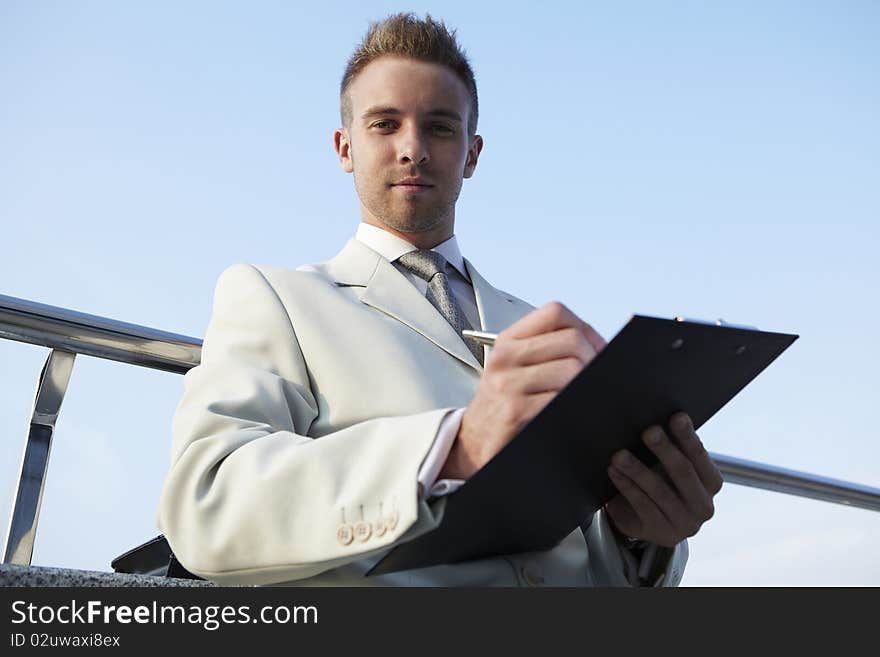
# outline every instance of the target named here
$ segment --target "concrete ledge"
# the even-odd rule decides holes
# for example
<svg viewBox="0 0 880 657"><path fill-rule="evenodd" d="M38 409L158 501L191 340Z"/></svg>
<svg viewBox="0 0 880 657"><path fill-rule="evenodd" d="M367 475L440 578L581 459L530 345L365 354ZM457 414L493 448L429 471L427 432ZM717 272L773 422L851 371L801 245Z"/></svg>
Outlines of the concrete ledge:
<svg viewBox="0 0 880 657"><path fill-rule="evenodd" d="M211 582L200 580L170 578L143 575L34 566L23 566L3 563L0 567L0 586L5 587L211 587L216 586Z"/></svg>

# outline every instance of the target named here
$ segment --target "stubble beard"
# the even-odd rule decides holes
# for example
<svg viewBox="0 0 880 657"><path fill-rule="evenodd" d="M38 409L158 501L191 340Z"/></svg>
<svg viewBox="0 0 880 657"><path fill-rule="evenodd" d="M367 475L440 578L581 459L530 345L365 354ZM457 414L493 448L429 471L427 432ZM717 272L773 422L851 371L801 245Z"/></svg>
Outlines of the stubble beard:
<svg viewBox="0 0 880 657"><path fill-rule="evenodd" d="M461 182L447 193L432 200L417 197L408 199L383 183L363 184L359 176L355 174L355 187L362 204L380 222L396 230L407 233L421 233L430 231L445 223L451 223L455 205L461 189ZM432 193L437 194L436 187Z"/></svg>

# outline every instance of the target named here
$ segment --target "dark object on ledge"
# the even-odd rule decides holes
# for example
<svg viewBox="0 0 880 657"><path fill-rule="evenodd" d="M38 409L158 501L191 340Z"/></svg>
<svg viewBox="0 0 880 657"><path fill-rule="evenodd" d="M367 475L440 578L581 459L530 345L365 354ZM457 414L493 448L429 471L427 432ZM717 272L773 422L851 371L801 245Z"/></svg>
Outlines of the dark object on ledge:
<svg viewBox="0 0 880 657"><path fill-rule="evenodd" d="M0 564L0 588L20 587L37 588L59 587L68 588L72 587L79 588L91 587L98 588L120 588L171 587L175 588L214 587L214 583L207 580L198 580L185 578L159 577L141 574L122 573L30 565Z"/></svg>
<svg viewBox="0 0 880 657"><path fill-rule="evenodd" d="M202 580L204 579L192 573L182 566L173 553L164 535L160 535L132 549L117 557L111 562L111 566L115 572L124 573L141 574L162 577Z"/></svg>

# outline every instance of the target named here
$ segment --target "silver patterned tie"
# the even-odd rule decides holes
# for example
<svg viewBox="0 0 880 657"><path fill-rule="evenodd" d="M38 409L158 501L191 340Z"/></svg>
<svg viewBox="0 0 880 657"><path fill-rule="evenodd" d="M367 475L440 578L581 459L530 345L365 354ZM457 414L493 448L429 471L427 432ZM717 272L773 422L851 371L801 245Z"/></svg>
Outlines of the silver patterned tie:
<svg viewBox="0 0 880 657"><path fill-rule="evenodd" d="M461 330L472 328L466 317L453 296L446 272L446 259L438 252L427 250L416 250L403 255L398 260L406 269L428 282L427 298L456 331L482 366L483 364L483 347L475 341L461 336Z"/></svg>

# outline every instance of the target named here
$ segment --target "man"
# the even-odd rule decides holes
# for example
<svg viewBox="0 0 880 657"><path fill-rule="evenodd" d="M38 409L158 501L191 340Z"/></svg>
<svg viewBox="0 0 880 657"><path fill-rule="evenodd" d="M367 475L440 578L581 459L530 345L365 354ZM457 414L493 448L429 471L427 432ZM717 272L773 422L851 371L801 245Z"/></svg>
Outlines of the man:
<svg viewBox="0 0 880 657"><path fill-rule="evenodd" d="M192 572L224 584L467 585L677 585L687 556L686 540L712 515L712 498L721 487L721 477L683 413L673 419L674 437L653 426L644 435L666 471L666 478L624 453L616 454L608 473L622 494L551 550L432 567L366 578L364 574L393 546L435 529L443 520L446 496L477 472L605 346L603 338L558 301L538 308L491 286L461 254L454 234L455 206L464 178L472 177L484 142L476 132L478 109L476 87L470 65L442 23L402 14L373 25L350 61L340 88L343 126L333 134L341 168L353 174L363 221L354 237L332 261L296 269L234 264L219 277L200 365L186 373L184 395L174 416L172 464L161 499L158 522L179 560ZM465 341L459 331L468 327L501 333L493 349Z"/></svg>

